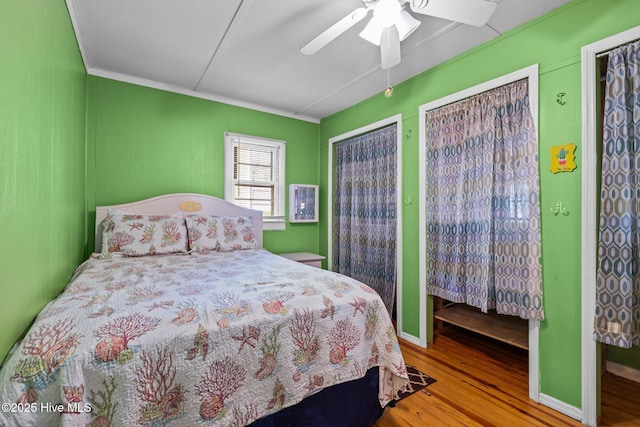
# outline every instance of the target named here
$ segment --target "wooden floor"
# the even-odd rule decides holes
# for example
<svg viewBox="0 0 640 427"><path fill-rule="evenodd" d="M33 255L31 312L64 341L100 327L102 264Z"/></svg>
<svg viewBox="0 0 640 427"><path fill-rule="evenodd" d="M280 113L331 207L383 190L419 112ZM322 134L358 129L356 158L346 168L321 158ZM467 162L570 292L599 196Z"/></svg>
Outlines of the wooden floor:
<svg viewBox="0 0 640 427"><path fill-rule="evenodd" d="M393 408L388 408L373 427L459 426L582 426L580 422L528 399L528 355L527 351L454 327L447 327L437 335L433 345L426 350L402 340L401 346L406 363L414 366L436 379L436 383L402 400ZM603 379L603 398L601 426L640 426L640 388L638 384L606 373Z"/></svg>
<svg viewBox="0 0 640 427"><path fill-rule="evenodd" d="M640 384L636 382L614 375L610 373L604 373L602 380L602 399L600 427L613 427L640 426Z"/></svg>

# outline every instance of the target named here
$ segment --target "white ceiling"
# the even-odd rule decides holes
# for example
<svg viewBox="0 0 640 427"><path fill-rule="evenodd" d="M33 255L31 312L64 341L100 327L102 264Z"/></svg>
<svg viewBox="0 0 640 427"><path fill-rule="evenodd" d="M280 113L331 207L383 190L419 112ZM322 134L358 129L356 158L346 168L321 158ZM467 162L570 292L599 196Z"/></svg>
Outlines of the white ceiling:
<svg viewBox="0 0 640 427"><path fill-rule="evenodd" d="M380 69L380 49L359 37L371 14L311 57L303 54L298 49L362 4L361 0L66 0L86 69L89 74L185 94L316 122L325 117L383 91L387 84L387 70ZM484 27L475 27L413 13L423 24L402 43L402 62L390 70L391 83L396 84L555 8L571 0L495 0L499 3L489 22Z"/></svg>

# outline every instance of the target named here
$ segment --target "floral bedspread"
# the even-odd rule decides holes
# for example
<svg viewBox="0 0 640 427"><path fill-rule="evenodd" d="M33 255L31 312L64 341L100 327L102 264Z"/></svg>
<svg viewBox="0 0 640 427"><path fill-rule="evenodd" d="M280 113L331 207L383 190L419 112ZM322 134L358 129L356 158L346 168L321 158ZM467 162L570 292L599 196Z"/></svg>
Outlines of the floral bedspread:
<svg viewBox="0 0 640 427"><path fill-rule="evenodd" d="M293 404L324 387L362 377L370 367L380 366L379 402L385 406L406 383L406 369L392 324L380 297L367 285L339 274L303 265L259 249L218 253L99 259L96 255L82 264L63 293L43 309L26 337L5 362L0 373L0 425L90 425L94 426L181 425L241 426Z"/></svg>

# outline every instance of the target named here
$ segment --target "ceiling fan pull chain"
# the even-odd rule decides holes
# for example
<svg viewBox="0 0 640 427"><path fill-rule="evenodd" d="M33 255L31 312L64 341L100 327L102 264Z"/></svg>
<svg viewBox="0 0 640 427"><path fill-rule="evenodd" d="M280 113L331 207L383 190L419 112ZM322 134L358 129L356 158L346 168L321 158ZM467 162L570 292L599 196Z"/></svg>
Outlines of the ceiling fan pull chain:
<svg viewBox="0 0 640 427"><path fill-rule="evenodd" d="M392 96L393 92L393 88L390 83L390 68L387 68L387 83L388 83L387 87L384 91L384 96L388 98Z"/></svg>

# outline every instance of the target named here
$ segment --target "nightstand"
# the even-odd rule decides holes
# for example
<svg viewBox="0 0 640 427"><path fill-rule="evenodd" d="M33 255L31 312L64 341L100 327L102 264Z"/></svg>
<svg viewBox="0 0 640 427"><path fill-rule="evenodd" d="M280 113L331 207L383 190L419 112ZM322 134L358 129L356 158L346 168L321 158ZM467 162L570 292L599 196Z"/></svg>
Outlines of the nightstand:
<svg viewBox="0 0 640 427"><path fill-rule="evenodd" d="M279 254L279 256L308 265L319 268L321 268L321 261L327 257L325 257L320 255L307 252L297 252L293 253L285 253Z"/></svg>

